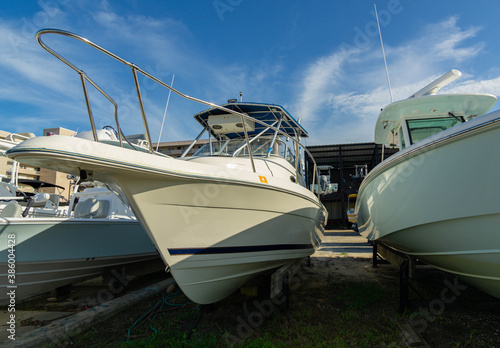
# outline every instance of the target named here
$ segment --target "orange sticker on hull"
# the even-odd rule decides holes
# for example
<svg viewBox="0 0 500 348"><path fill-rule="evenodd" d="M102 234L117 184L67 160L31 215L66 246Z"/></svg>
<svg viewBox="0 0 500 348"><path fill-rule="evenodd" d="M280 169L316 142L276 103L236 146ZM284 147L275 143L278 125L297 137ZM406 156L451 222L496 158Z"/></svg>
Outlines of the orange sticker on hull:
<svg viewBox="0 0 500 348"><path fill-rule="evenodd" d="M265 178L267 177L261 176L259 175L260 182L263 183L268 183L267 179Z"/></svg>

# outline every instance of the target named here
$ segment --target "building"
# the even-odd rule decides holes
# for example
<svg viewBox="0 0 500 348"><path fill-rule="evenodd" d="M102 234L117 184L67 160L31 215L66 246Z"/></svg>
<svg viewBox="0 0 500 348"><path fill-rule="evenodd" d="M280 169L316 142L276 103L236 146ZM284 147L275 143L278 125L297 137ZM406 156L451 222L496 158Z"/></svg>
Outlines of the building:
<svg viewBox="0 0 500 348"><path fill-rule="evenodd" d="M4 182L9 182L11 178L14 161L4 156L0 156L0 179ZM18 168L18 177L22 179L40 180L40 168L20 164ZM13 141L12 140L18 141L19 139L16 135L9 132L0 130L0 139ZM30 186L20 185L20 189L27 192L34 192L33 188ZM25 135L28 137L34 137L34 134L30 133L24 133L21 135Z"/></svg>
<svg viewBox="0 0 500 348"><path fill-rule="evenodd" d="M64 190L57 188L41 188L39 191L49 193L56 193L60 195L63 200L69 200L71 193L71 181L67 178L67 174L55 171L23 164L24 163L19 163L18 172L18 179L23 179L47 182L64 188ZM0 156L0 177L2 181L7 182L11 180L14 161L7 157ZM60 127L56 128L45 129L42 135L74 135L76 132L63 128ZM19 183L18 188L25 192L33 192L35 191L33 187L27 184ZM0 139L7 139L13 134L5 131L0 131Z"/></svg>
<svg viewBox="0 0 500 348"><path fill-rule="evenodd" d="M165 142L161 142L158 147L158 151L164 154L168 155L172 157L180 157L184 152L191 144L194 141L183 141ZM204 145L208 143L208 139L199 139L193 147L186 156L191 156L197 151ZM153 144L153 149L157 149L156 148L158 144Z"/></svg>
<svg viewBox="0 0 500 348"><path fill-rule="evenodd" d="M72 186L73 182L68 178L68 174L43 168L40 168L40 181L44 181L63 187L64 189L62 196L69 201L72 191ZM43 129L43 136L59 135L72 136L77 132L60 127L55 128ZM60 189L56 188L46 188L42 191L49 193L57 193L61 194Z"/></svg>
<svg viewBox="0 0 500 348"><path fill-rule="evenodd" d="M320 189L321 193L320 198L322 202L328 210L328 221L330 226L335 225L347 226L347 221L348 197L352 194L356 194L361 183L365 175L384 159L397 152L399 148L385 148L382 152L382 145L373 143L356 143L354 144L343 144L308 146L307 148L314 158L320 173ZM312 177L312 161L307 158L307 174L310 181ZM336 189L332 190L324 190L329 184Z"/></svg>

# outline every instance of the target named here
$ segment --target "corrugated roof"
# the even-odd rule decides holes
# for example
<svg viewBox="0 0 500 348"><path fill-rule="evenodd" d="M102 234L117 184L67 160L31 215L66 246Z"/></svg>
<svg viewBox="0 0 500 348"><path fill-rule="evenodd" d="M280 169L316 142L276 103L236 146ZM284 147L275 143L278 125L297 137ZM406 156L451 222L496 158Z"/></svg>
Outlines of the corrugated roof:
<svg viewBox="0 0 500 348"><path fill-rule="evenodd" d="M372 169L376 164L380 162L382 153L382 146L374 143L353 143L351 144L319 145L306 147L314 158L318 166L327 165L338 167L340 155L342 158L343 166L348 167L366 164ZM398 151L398 148L384 148L384 157L386 158Z"/></svg>

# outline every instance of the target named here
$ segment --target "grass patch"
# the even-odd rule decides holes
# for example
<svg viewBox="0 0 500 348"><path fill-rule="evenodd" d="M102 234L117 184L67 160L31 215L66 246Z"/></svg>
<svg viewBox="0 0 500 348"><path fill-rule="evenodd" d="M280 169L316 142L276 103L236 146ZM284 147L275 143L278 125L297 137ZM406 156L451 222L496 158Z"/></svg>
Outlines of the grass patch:
<svg viewBox="0 0 500 348"><path fill-rule="evenodd" d="M253 318L244 316L242 308L243 298L235 298L234 303L227 303L213 309L192 305L159 313L140 324L136 323L137 319L152 310L143 305L140 310L136 308L129 309L127 313L103 325L93 327L72 343L72 347L100 346L105 343L107 347L219 347L223 346L238 347L287 347L291 346L310 347L339 347L352 346L367 347L398 343L398 331L394 321L396 317L384 314L373 321L373 315L369 316L363 313L376 305L385 313L390 310L384 300L384 290L373 286L355 283L331 285L325 282L323 287L302 287L293 294L290 307L286 312L275 307L271 316L265 316L253 311ZM177 299L178 303L189 302L182 296ZM135 324L135 328L128 331Z"/></svg>
<svg viewBox="0 0 500 348"><path fill-rule="evenodd" d="M359 309L372 306L382 301L388 297L391 297L389 292L379 287L374 286L373 284L353 283L348 283L343 286L339 293L336 290L332 297L333 302L344 307L356 310Z"/></svg>
<svg viewBox="0 0 500 348"><path fill-rule="evenodd" d="M354 277L338 276L341 270L346 274L357 265L355 261L343 257L335 259L336 268L341 261L347 266L336 269L327 264L304 269L292 290L289 309L285 311L278 306L271 306L268 298L249 298L237 293L212 306L199 306L192 304L182 295L170 300L172 303L189 305L160 313L155 317L134 328L127 339L128 329L141 317L160 301L162 297L154 298L130 308L110 319L91 328L70 342L61 342L63 346L82 347L202 347L365 347L381 346L404 347L397 323L403 318L409 322L422 321L426 324L421 334L431 346L496 346L500 329L495 329L499 318L495 314L447 309L440 316L428 316L411 310L402 315L398 314L399 294L396 277L386 277L391 268L377 270L385 277L378 278L376 282L358 281ZM442 288L442 279L436 283Z"/></svg>

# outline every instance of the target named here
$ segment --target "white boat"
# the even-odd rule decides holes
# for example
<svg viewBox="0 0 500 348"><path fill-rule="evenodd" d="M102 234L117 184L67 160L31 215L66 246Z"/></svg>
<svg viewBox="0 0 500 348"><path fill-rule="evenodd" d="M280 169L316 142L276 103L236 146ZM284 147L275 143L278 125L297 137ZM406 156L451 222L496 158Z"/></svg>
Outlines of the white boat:
<svg viewBox="0 0 500 348"><path fill-rule="evenodd" d="M55 166L61 170L106 182L129 201L135 214L150 235L180 288L194 302L205 304L221 300L242 286L247 280L264 271L295 265L314 252L325 223L326 211L318 196L306 188L304 163L300 158L300 152L308 151L298 141L309 135L283 107L277 105L233 102L220 106L184 95L146 72L85 39L71 33L55 30L42 30L37 35L38 42L46 49L81 74L80 70L46 46L41 40L41 36L50 32L73 37L90 45L131 67L135 81L140 73L185 98L199 102L212 108L193 116L204 128L195 141L207 130L211 140L192 157L173 158L154 152L151 146L148 152L138 151L126 145L117 119L118 140L102 142L95 136L93 141L61 136L41 137L25 142L8 152L9 157L28 163L48 167ZM316 165L310 157L307 174L312 180L312 187L317 179ZM148 144L151 142L139 87L136 83ZM83 81L90 83L111 100L87 75L81 75ZM96 132L89 109L92 131Z"/></svg>
<svg viewBox="0 0 500 348"><path fill-rule="evenodd" d="M500 298L500 212L498 205L500 190L498 183L499 163L495 158L500 146L500 110L486 114L496 103L496 97L488 94L453 94L433 95L440 87L461 75L458 71L452 70L411 97L391 104L382 111L376 124L375 143L399 147L400 151L383 161L368 174L361 185L357 199L356 214L359 231L369 239L383 243L401 252L415 257L438 268L454 274L490 295Z"/></svg>
<svg viewBox="0 0 500 348"><path fill-rule="evenodd" d="M9 203L4 211L15 212L13 217L0 217L0 278L8 279L10 253L15 261L15 276L11 285L15 285L16 300L20 301L51 290L105 274L114 269L129 276L160 270L161 263L158 253L149 237L126 205L113 193L104 187L97 187L73 194L69 209L71 217L29 215L25 217L19 216L24 209L17 203ZM0 285L0 305L8 305L8 283L3 281ZM14 241L14 252L9 251L10 241ZM74 211L71 205L78 199ZM17 204L18 209L9 209Z"/></svg>
<svg viewBox="0 0 500 348"><path fill-rule="evenodd" d="M114 268L121 275L124 267L126 276L134 276L160 270L162 263L158 253L150 239L127 205L120 200L118 196L103 186L90 188L78 193L78 188L83 186L76 186L68 206L60 206L55 194L38 193L33 196L15 195L20 191L12 184L0 183L0 203L2 209L0 213L0 278L5 279L0 285L0 305L7 305L10 299L8 292L14 289L16 301L21 301L42 293L102 275L106 275ZM5 150L17 144L4 142ZM13 178L17 174L14 165Z"/></svg>

